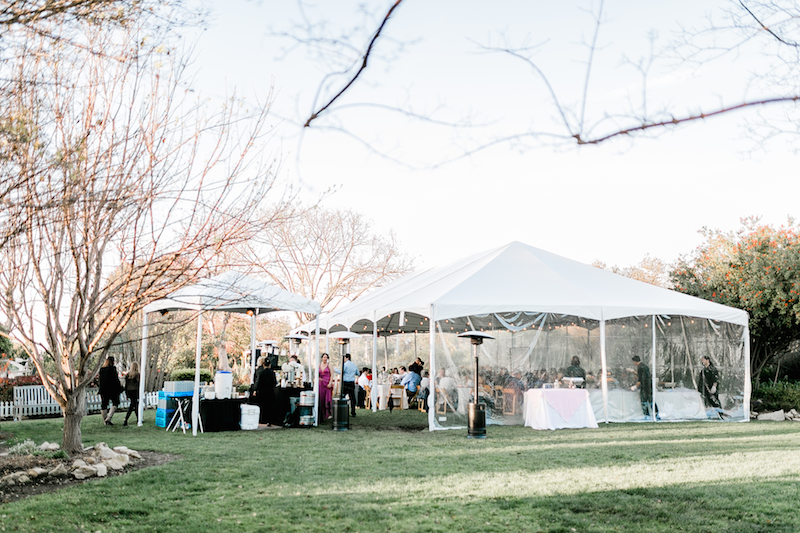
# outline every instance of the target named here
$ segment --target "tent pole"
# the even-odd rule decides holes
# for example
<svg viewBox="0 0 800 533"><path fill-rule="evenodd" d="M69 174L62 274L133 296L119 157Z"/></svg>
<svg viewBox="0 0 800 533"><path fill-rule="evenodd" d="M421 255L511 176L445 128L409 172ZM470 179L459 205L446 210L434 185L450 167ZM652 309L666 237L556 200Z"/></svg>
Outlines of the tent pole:
<svg viewBox="0 0 800 533"><path fill-rule="evenodd" d="M435 341L435 307L433 303L430 306L430 314L428 322L429 332L430 366L429 391L427 400L429 425L429 431L435 428L436 404L436 398L435 394L436 388L436 376Z"/></svg>
<svg viewBox="0 0 800 533"><path fill-rule="evenodd" d="M319 387L320 350L319 349L319 313L315 317L315 326L314 347L315 373L313 381L313 386L315 399L314 418L314 425L317 426L319 422L319 417L320 395L321 391Z"/></svg>
<svg viewBox="0 0 800 533"><path fill-rule="evenodd" d="M750 415L750 402L752 389L751 378L751 371L750 367L751 363L750 338L749 326L745 326L742 335L742 341L744 344L744 362L745 374L743 407L744 421L749 421Z"/></svg>
<svg viewBox="0 0 800 533"><path fill-rule="evenodd" d="M657 340L655 328L655 315L652 315L652 355L651 360L652 364L651 381L651 392L653 400L653 411L651 414L653 421L657 421L656 412L656 405L655 401L656 385L657 381L656 376L656 340Z"/></svg>
<svg viewBox="0 0 800 533"><path fill-rule="evenodd" d="M370 401L373 412L377 412L377 380L378 376L377 367L377 350L378 346L377 325L377 321L373 321L372 350L372 383L370 395Z"/></svg>
<svg viewBox="0 0 800 533"><path fill-rule="evenodd" d="M254 382L255 367L257 363L256 358L256 316L258 312L257 308L253 314L250 318L250 326L251 330L250 341L251 354L250 375L250 384L252 385Z"/></svg>
<svg viewBox="0 0 800 533"><path fill-rule="evenodd" d="M144 406L143 405L146 400L145 395L145 366L147 358L148 338L148 331L147 314L143 309L142 326L142 338L141 359L139 381L139 402L137 412L137 426L140 427L143 425L142 420Z"/></svg>
<svg viewBox="0 0 800 533"><path fill-rule="evenodd" d="M603 403L604 419L605 423L609 423L608 410L608 385L607 381L608 377L607 370L606 347L606 343L605 320L601 317L600 326L601 374L602 372L601 385Z"/></svg>
<svg viewBox="0 0 800 533"><path fill-rule="evenodd" d="M198 315L196 348L195 369L195 373L192 408L192 435L196 436L197 432L199 413L199 383L200 369L201 347L202 338L203 316L202 310Z"/></svg>

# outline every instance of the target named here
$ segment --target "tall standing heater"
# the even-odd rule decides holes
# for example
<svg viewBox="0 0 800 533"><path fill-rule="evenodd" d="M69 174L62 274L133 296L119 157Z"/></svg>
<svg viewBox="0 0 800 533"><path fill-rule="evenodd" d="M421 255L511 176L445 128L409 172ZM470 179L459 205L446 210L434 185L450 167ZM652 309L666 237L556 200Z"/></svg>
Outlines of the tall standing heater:
<svg viewBox="0 0 800 533"><path fill-rule="evenodd" d="M477 331L469 331L464 333L459 334L458 337L465 338L469 338L474 348L474 362L475 366L474 383L474 391L473 402L469 403L468 416L468 438L474 438L481 439L486 438L486 418L485 405L479 403L479 369L478 346L482 344L485 339L495 339L491 335Z"/></svg>
<svg viewBox="0 0 800 533"><path fill-rule="evenodd" d="M344 372L345 354L349 354L349 343L350 339L359 337L358 334L347 331L343 331L329 334L330 338L338 339L340 345L341 361L342 359L340 378L339 396L332 399L332 406L333 416L332 429L335 431L345 431L349 429L349 406L343 395L343 380ZM356 401L353 397L349 401Z"/></svg>

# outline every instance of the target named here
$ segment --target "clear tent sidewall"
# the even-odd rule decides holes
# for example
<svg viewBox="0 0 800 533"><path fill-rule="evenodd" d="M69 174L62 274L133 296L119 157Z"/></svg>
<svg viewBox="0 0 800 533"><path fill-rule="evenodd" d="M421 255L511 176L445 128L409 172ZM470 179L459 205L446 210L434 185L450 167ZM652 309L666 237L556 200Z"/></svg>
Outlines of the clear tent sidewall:
<svg viewBox="0 0 800 533"><path fill-rule="evenodd" d="M452 375L461 390L472 377L472 353L468 342L456 340L456 333L470 329L484 329L497 336L497 341L488 341L481 345L481 379L522 379L525 389L542 387L543 383L532 381L535 371L558 375L566 369L573 355L578 356L590 377L586 385L590 390L598 422L644 421L654 418L642 408L637 412L641 392L629 390L638 373L632 358L636 354L650 369L651 409L656 409L660 400L665 408L678 398L684 398L676 406L689 401L688 408L662 409L658 420L749 420L750 391L749 352L749 331L747 327L703 318L656 315L592 321L578 317L543 313L492 313L476 317L436 320L437 328L429 331L432 384L443 367ZM720 376L719 408L709 407L699 389L702 356L709 356ZM430 392L429 429L461 428L466 426L466 413L463 407L443 424L434 407L442 404L435 385ZM491 413L491 423L509 424L522 423L521 417L503 416L501 408ZM496 329L504 317L517 319L523 326L516 331ZM620 409L618 398L624 398L625 409ZM552 383L556 376L548 375L545 379ZM431 316L435 317L435 308L431 305ZM581 326L591 321L591 328Z"/></svg>

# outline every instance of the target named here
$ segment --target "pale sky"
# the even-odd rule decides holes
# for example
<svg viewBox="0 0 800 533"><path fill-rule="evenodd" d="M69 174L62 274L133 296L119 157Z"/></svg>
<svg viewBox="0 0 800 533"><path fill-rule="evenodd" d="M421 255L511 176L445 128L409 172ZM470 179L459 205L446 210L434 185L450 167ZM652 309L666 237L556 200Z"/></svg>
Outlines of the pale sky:
<svg viewBox="0 0 800 533"><path fill-rule="evenodd" d="M214 18L196 42L196 91L216 103L234 91L250 100L265 99L271 85L274 89L274 148L283 154L282 176L302 185L302 195L310 203L331 186L337 189L322 205L359 210L372 220L377 233L396 232L402 247L422 268L442 265L476 251L497 247L516 240L586 263L597 259L623 267L637 263L647 254L671 262L700 244L699 229L704 226L726 230L738 228L740 216L761 215L766 222L780 224L798 213L798 158L782 140L770 144L767 151L754 151L742 122L755 114L737 113L661 133L657 138L626 139L578 149L572 141L549 147L530 139L525 145L504 143L442 166L437 164L498 137L525 131L566 133L543 83L523 62L502 53L487 53L480 45L521 44L538 45L531 57L547 76L561 102L579 114L588 49L580 43L592 40L594 27L590 12L600 2L406 0L386 27L375 58L356 87L341 100L341 107L304 131L298 126L308 115L325 70L300 50L282 54L290 42L270 36L269 31L288 31L299 16L289 0L213 2ZM589 123L625 111L629 102L641 109L641 77L623 59L649 58L648 31L658 31L657 47L668 44L679 24L696 27L725 1L606 1L585 111ZM698 67L657 61L648 74L648 109L671 109L677 115L734 104L763 93L746 85L756 56L741 54L734 63L727 59ZM367 102L408 108L439 120L465 122L469 118L475 127L445 128L359 104ZM328 12L310 9L308 13L336 24L357 25L360 20L348 2L319 2ZM354 134L403 163L383 159L353 139ZM407 44L391 61L380 56L394 50L393 40ZM368 3L388 10L389 1ZM345 132L323 128L336 124Z"/></svg>

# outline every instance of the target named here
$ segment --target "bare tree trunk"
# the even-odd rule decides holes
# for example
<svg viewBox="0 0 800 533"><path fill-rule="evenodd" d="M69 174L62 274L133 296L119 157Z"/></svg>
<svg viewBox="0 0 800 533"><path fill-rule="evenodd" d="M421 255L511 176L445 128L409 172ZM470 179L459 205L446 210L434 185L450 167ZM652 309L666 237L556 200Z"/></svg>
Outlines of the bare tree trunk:
<svg viewBox="0 0 800 533"><path fill-rule="evenodd" d="M63 407L64 417L64 428L62 442L62 449L71 454L81 453L83 449L81 429L81 422L86 413L86 389L83 387L79 387L67 393L67 399L66 406Z"/></svg>

